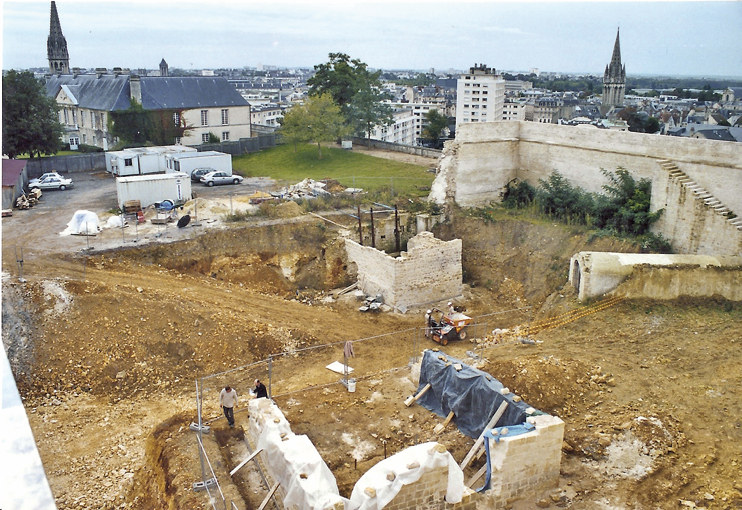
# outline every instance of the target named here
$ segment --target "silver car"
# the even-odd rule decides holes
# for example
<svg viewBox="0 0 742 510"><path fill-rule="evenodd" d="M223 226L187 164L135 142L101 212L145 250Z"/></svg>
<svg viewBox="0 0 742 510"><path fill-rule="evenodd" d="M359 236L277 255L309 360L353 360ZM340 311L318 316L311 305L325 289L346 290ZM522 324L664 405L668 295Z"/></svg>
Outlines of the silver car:
<svg viewBox="0 0 742 510"><path fill-rule="evenodd" d="M208 173L201 177L200 181L207 186L211 186L225 184L237 184L242 183L243 177L233 174L229 174L223 171L217 171Z"/></svg>
<svg viewBox="0 0 742 510"><path fill-rule="evenodd" d="M40 177L33 179L29 180L29 187L35 187L35 185L46 179L51 177L55 177L59 179L64 179L64 177L58 173L56 172L50 172L42 174Z"/></svg>
<svg viewBox="0 0 742 510"><path fill-rule="evenodd" d="M49 176L30 185L30 189L38 188L44 190L55 190L53 189L63 190L74 187L73 183L71 179L64 178L60 176Z"/></svg>

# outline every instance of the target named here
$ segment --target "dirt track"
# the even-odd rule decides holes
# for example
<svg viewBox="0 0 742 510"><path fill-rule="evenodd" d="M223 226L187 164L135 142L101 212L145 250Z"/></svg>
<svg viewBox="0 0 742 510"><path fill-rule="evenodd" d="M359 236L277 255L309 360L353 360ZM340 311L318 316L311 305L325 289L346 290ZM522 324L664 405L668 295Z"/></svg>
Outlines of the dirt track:
<svg viewBox="0 0 742 510"><path fill-rule="evenodd" d="M347 285L342 256L330 230L311 222L301 225L215 231L168 247L128 248L82 259L38 253L28 267L28 284L3 283L3 336L59 508L207 508L206 496L190 489L200 474L193 433L187 427L195 417L195 379L251 363L273 353L419 327L421 314L371 316L358 313L356 301L321 303L326 290ZM742 508L740 468L742 461L742 308L724 301L677 303L627 302L558 329L539 333L536 345L503 345L487 350L487 370L536 408L558 415L566 422L560 490L536 498L554 506L573 508L675 508L679 507ZM389 454L429 437L439 418L418 407L407 409L401 403L412 390L404 368L414 349L413 338L404 334L357 345L358 392L350 395L323 366L341 355L332 348L277 360L274 393L296 432L309 435L333 471L345 496L361 473L383 455L384 440ZM458 217L437 233L444 238L456 235L464 238L467 310L472 316L533 304L539 308L532 318L555 315L579 305L564 284L565 260L579 249L631 249L604 239L589 245L585 236L561 226L515 221L484 225L475 219ZM215 378L205 387L205 412L215 432L206 448L223 471L234 465L241 452L240 429L247 417L238 411L238 429L226 429L215 405L216 391L225 379ZM253 508L264 492L253 472L231 481L220 478L227 495L242 508ZM243 397L255 376L264 376L265 365L230 374L229 379ZM440 438L459 460L472 442L450 427ZM489 326L510 326L529 318L512 313ZM451 344L445 351L463 358L471 343ZM15 272L15 266L4 259L4 270ZM64 279L45 279L45 271ZM534 500L515 507L533 508Z"/></svg>

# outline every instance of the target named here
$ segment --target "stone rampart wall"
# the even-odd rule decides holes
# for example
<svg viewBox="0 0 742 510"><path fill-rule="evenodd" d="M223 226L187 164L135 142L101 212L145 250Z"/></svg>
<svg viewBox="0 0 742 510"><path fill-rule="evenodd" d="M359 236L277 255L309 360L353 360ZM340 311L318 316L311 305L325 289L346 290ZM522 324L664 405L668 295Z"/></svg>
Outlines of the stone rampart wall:
<svg viewBox="0 0 742 510"><path fill-rule="evenodd" d="M600 169L615 171L617 167L624 167L637 179L645 178L652 180L652 210L664 209L671 219L655 229L672 240L677 251L688 253L708 253L712 250L721 250L725 253L737 253L742 247L742 232L730 225L717 228L726 220L717 213L683 200L670 184L670 175L660 164L661 159L671 161L692 180L737 214L742 216L742 144L698 139L692 139L526 122L494 122L460 125L456 140L447 144L430 197L440 202L450 198L463 207L481 206L500 199L505 186L516 177L537 186L540 179L547 179L556 169L574 185L598 193L607 182Z"/></svg>

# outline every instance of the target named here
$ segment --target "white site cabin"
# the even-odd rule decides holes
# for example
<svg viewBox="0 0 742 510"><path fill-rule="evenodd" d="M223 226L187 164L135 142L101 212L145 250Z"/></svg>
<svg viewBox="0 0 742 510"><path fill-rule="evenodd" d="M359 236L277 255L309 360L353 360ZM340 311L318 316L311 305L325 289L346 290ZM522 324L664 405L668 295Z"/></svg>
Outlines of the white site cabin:
<svg viewBox="0 0 742 510"><path fill-rule="evenodd" d="M139 200L142 208L169 199L179 206L192 198L190 177L183 173L170 173L142 176L117 177L116 182L118 206L123 210L126 201Z"/></svg>
<svg viewBox="0 0 742 510"><path fill-rule="evenodd" d="M190 153L198 152L195 148L177 145L169 146L143 147L126 149L119 151L109 151L105 153L106 170L114 176L126 176L165 173L167 168L165 156L169 154Z"/></svg>
<svg viewBox="0 0 742 510"><path fill-rule="evenodd" d="M204 151L202 152L176 153L165 155L166 168L165 172L183 172L190 176L195 169L202 168L211 168L215 171L225 172L231 176L232 174L232 159L230 154L214 151Z"/></svg>

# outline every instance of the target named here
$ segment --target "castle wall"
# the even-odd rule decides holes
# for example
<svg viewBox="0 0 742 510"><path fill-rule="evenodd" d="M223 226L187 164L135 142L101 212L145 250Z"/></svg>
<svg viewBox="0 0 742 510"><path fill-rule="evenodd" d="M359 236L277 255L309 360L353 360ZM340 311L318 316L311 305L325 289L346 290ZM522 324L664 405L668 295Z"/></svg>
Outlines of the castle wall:
<svg viewBox="0 0 742 510"><path fill-rule="evenodd" d="M619 167L626 168L637 180L644 178L652 181L652 210L666 209L663 218L653 230L672 240L675 250L686 253L738 253L742 247L742 231L727 222L725 217L705 205L703 201L683 193L661 162L668 159L696 185L702 187L737 215L742 216L742 144L698 139L681 138L527 122L493 122L459 125L456 140L446 145L430 198L440 203L449 198L464 207L481 206L500 199L504 188L515 177L537 186L540 179L547 179L556 169L573 184L591 192L600 192L607 181L600 168L614 172Z"/></svg>

